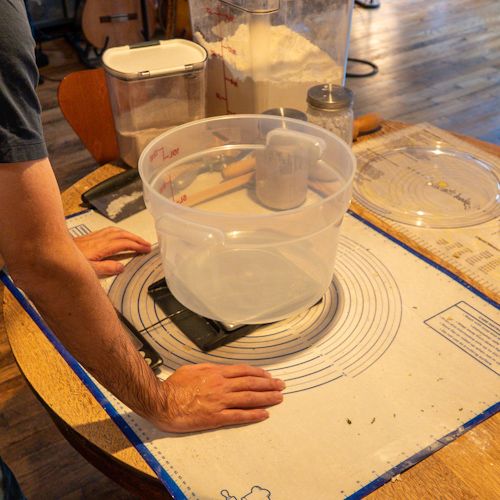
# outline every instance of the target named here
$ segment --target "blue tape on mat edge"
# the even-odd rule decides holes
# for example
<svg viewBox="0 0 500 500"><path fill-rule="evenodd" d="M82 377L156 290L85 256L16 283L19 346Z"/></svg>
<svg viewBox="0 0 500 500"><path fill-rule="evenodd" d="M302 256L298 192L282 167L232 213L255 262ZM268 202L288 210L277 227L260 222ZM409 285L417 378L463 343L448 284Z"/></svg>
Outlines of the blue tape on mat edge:
<svg viewBox="0 0 500 500"><path fill-rule="evenodd" d="M407 470L440 449L449 444L464 433L495 414L500 410L500 401L493 405L455 430L449 433L437 440L431 445L421 450L366 485L356 492L345 498L348 500L357 500L363 498L391 480L395 476Z"/></svg>
<svg viewBox="0 0 500 500"><path fill-rule="evenodd" d="M92 211L92 209L81 209L83 210L74 213L66 217L66 220L74 218L78 216L83 215Z"/></svg>
<svg viewBox="0 0 500 500"><path fill-rule="evenodd" d="M31 304L3 270L0 270L0 279L9 290L35 323L44 334L102 407L156 474L174 500L186 500L187 498L176 483L148 449L137 435L118 412L85 371L75 359L65 348L44 322L38 313Z"/></svg>

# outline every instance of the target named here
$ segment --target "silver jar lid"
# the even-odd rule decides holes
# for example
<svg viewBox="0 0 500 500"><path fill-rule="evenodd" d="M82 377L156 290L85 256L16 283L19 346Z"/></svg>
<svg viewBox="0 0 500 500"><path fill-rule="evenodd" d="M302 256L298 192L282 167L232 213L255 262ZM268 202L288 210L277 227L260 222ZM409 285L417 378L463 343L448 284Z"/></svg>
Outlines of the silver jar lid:
<svg viewBox="0 0 500 500"><path fill-rule="evenodd" d="M316 108L330 110L334 110L347 108L351 106L353 102L353 92L346 87L332 84L324 84L310 87L307 94L307 103Z"/></svg>
<svg viewBox="0 0 500 500"><path fill-rule="evenodd" d="M305 121L307 121L307 115L303 112L299 110L292 108L285 108L279 107L281 108L275 108L269 109L263 112L263 114L278 116L291 118L298 119Z"/></svg>

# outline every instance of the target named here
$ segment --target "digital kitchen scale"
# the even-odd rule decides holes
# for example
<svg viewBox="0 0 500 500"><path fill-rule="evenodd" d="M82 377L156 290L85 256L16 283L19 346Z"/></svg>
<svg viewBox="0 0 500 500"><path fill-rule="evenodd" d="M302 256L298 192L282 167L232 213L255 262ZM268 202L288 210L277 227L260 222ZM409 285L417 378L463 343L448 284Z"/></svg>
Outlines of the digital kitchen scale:
<svg viewBox="0 0 500 500"><path fill-rule="evenodd" d="M201 316L184 307L172 294L167 285L165 277L151 284L148 288L148 294L152 297L155 302L166 315L193 343L203 351L207 352L237 339L253 331L261 325L238 325L226 324L210 319Z"/></svg>

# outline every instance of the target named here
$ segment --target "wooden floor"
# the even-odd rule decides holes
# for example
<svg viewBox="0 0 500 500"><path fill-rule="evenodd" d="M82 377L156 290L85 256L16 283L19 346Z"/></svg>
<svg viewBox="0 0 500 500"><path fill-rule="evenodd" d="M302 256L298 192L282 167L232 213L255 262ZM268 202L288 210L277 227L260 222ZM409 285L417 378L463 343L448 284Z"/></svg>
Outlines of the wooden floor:
<svg viewBox="0 0 500 500"><path fill-rule="evenodd" d="M386 118L413 122L428 121L438 126L500 144L500 10L497 0L436 0L381 0L382 6L376 10L356 9L353 17L350 56L370 60L379 65L380 73L374 77L348 80L347 85L355 91L355 114L378 110ZM16 473L25 492L30 498L65 499L133 498L89 465L65 442L27 386L17 368L5 338L0 338L0 454ZM50 66L40 70L46 78L38 90L44 111L43 122L50 155L60 187L64 189L97 166L64 120L57 106L56 92L59 78L81 66L71 48L61 40L43 46L50 60Z"/></svg>
<svg viewBox="0 0 500 500"><path fill-rule="evenodd" d="M359 9L354 13L351 40L350 56L370 60L379 66L379 75L366 79L351 79L346 83L355 91L355 107L357 112L378 111L386 118L413 123L427 121L443 128L500 144L500 6L497 0L455 0L451 2L444 0L431 1L419 0L381 0L382 7L375 11Z"/></svg>

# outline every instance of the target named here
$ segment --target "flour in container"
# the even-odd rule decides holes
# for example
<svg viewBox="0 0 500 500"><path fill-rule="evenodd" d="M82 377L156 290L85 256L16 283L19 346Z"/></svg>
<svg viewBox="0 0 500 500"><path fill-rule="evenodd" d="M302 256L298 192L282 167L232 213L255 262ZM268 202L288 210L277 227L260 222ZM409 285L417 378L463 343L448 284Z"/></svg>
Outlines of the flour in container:
<svg viewBox="0 0 500 500"><path fill-rule="evenodd" d="M307 90L311 86L324 82L342 84L344 70L328 54L303 36L284 25L273 26L240 24L233 34L223 37L220 42L207 42L199 31L195 33L195 40L207 50L209 55L207 70L207 115L212 116L228 113L250 113L261 112L272 107L290 107L305 111ZM260 39L252 34L256 32L260 34ZM257 61L254 54L260 54Z"/></svg>

